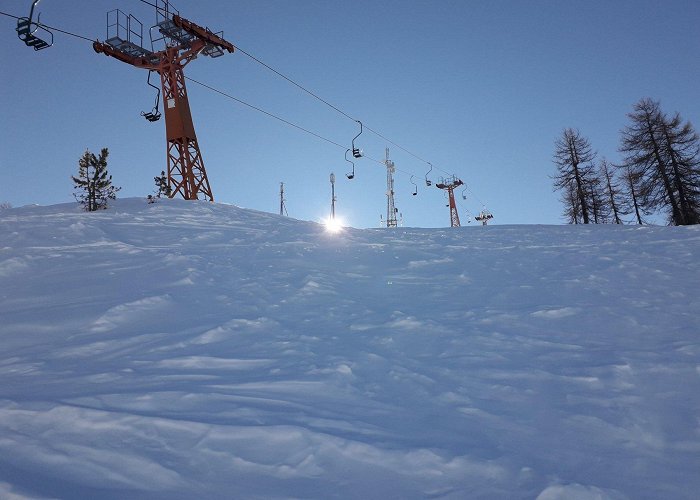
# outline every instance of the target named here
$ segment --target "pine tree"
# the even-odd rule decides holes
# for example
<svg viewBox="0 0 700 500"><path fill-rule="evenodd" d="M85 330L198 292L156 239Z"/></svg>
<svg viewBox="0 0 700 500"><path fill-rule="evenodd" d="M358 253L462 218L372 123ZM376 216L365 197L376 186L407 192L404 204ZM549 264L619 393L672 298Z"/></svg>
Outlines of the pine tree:
<svg viewBox="0 0 700 500"><path fill-rule="evenodd" d="M170 186L168 182L168 179L164 171L162 171L160 176L153 177L157 188L156 196L159 198L162 196L171 197L172 191Z"/></svg>
<svg viewBox="0 0 700 500"><path fill-rule="evenodd" d="M112 185L112 176L108 174L107 165L108 148L102 148L99 158L87 149L78 162L79 167L78 176L72 176L75 191L74 196L79 203L83 206L86 211L94 211L107 208L107 201L110 199L116 199L116 194L121 188Z"/></svg>
<svg viewBox="0 0 700 500"><path fill-rule="evenodd" d="M562 137L555 141L555 151L553 160L557 167L558 174L554 176L554 190L563 190L562 200L566 205L564 213L570 223L578 223L580 219L585 224L590 224L592 188L595 183L595 172L592 163L595 155L588 140L580 134L578 130L568 128L563 131Z"/></svg>
<svg viewBox="0 0 700 500"><path fill-rule="evenodd" d="M639 101L634 107L634 111L628 115L632 123L623 130L620 151L625 156L621 166L630 170L635 182L640 206L647 211L660 210L666 211L670 223L674 225L700 224L700 149L698 137L690 123L683 124L679 114L670 119L662 112L658 101L646 98Z"/></svg>
<svg viewBox="0 0 700 500"><path fill-rule="evenodd" d="M154 181L156 186L155 196L149 194L147 197L148 203L150 204L154 203L163 196L170 197L172 192L166 175L164 171L162 171L160 176L154 177Z"/></svg>

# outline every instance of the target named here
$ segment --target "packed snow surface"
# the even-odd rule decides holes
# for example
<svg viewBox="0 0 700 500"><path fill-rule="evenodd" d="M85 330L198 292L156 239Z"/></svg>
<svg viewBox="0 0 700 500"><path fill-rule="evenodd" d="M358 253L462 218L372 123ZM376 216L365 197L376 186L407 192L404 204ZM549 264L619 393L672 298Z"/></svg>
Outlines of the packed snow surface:
<svg viewBox="0 0 700 500"><path fill-rule="evenodd" d="M435 229L346 229L332 235L321 225L219 204L165 200L152 204L130 198L116 201L107 211L84 213L74 204L0 210L0 498L198 499L202 498L523 499L696 499L700 489L700 228L616 226L500 226Z"/></svg>

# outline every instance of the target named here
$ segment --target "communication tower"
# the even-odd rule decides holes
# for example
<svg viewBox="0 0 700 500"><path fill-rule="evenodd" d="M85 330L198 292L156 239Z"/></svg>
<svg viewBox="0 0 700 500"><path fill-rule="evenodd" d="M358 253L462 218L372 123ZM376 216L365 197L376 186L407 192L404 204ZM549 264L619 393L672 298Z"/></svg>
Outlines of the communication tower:
<svg viewBox="0 0 700 500"><path fill-rule="evenodd" d="M398 223L397 218L398 209L395 207L394 196L394 180L393 175L395 171L395 167L394 162L389 159L389 148L386 148L385 153L385 163L387 170L387 190L386 194L387 198L386 227L397 227Z"/></svg>
<svg viewBox="0 0 700 500"><path fill-rule="evenodd" d="M288 215L285 202L286 202L285 198L284 197L284 183L280 181L280 215Z"/></svg>
<svg viewBox="0 0 700 500"><path fill-rule="evenodd" d="M450 178L441 178L439 183L435 184L437 188L447 191L449 200L450 215L451 221L451 227L460 227L460 222L455 200L454 195L454 189L464 184L462 181L454 176Z"/></svg>
<svg viewBox="0 0 700 500"><path fill-rule="evenodd" d="M141 69L157 72L160 76L166 127L167 180L173 197L178 194L187 200L198 200L200 194L206 199L214 201L194 129L185 83L183 68L201 54L214 58L224 55L224 51L234 52L234 46L207 28L199 26L184 18L165 0L155 0L156 24L150 28L151 51L143 47L143 25L132 14L127 15L118 9L107 12L107 38L104 43L97 41L93 43L94 50ZM156 105L155 113L143 114L150 121L156 121L160 117ZM156 51L155 46L164 48Z"/></svg>

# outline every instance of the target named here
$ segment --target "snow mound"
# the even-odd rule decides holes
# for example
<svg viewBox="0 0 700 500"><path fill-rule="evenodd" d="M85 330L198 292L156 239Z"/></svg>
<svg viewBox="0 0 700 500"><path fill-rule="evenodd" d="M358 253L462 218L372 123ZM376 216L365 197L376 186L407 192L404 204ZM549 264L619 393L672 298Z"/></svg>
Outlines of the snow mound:
<svg viewBox="0 0 700 500"><path fill-rule="evenodd" d="M700 298L700 227L500 226L435 229L406 228L328 232L319 224L208 202L117 200L109 210L84 214L73 204L0 211L0 498L184 499L189 498L416 498L590 499L657 498L693 499L700 490Z"/></svg>

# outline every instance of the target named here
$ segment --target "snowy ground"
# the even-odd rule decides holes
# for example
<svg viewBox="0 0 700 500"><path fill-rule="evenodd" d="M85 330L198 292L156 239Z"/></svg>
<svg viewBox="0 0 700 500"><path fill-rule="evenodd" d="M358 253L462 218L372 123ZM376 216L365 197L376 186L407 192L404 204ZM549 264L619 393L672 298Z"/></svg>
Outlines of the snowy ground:
<svg viewBox="0 0 700 500"><path fill-rule="evenodd" d="M581 226L497 226L450 229L346 230L330 235L320 225L219 204L170 200L148 205L141 199L118 200L109 211L86 214L74 204L0 210L0 498L188 499L193 498L536 499L696 499L700 487L700 228Z"/></svg>

